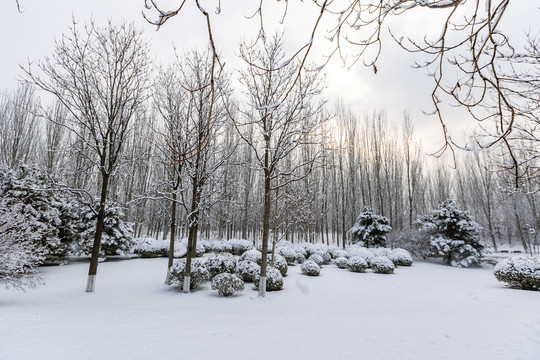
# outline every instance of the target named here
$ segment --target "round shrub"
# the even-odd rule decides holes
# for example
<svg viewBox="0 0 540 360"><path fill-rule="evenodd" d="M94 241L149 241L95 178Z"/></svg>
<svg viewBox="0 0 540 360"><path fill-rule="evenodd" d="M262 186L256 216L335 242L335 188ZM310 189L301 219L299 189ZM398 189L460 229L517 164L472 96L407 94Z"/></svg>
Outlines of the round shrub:
<svg viewBox="0 0 540 360"><path fill-rule="evenodd" d="M394 264L394 265L398 265L398 258L393 251L387 248L370 248L371 251L375 257L386 257L391 260Z"/></svg>
<svg viewBox="0 0 540 360"><path fill-rule="evenodd" d="M294 263L296 260L296 254L295 250L288 246L282 246L278 248L277 249L277 253L283 257L289 265Z"/></svg>
<svg viewBox="0 0 540 360"><path fill-rule="evenodd" d="M333 258L336 259L342 257L349 258L351 256L350 253L344 250L339 250L333 253L335 254L331 256L335 257Z"/></svg>
<svg viewBox="0 0 540 360"><path fill-rule="evenodd" d="M371 264L371 261L374 257L373 253L366 248L365 247L357 246L352 246L347 249L347 250L350 255L350 257L361 257L367 262L368 266Z"/></svg>
<svg viewBox="0 0 540 360"><path fill-rule="evenodd" d="M300 253L306 258L308 257L308 253L307 252L303 246L296 245L292 247L294 249L296 253Z"/></svg>
<svg viewBox="0 0 540 360"><path fill-rule="evenodd" d="M210 279L210 273L206 268L203 262L199 259L192 259L191 265L190 280L190 290L194 289L206 282ZM174 262L169 271L171 283L177 286L182 287L184 282L184 273L186 265L186 259L181 259Z"/></svg>
<svg viewBox="0 0 540 360"><path fill-rule="evenodd" d="M210 242L210 248L212 252L219 253L225 252L232 253L232 246L230 243L223 241L214 241Z"/></svg>
<svg viewBox="0 0 540 360"><path fill-rule="evenodd" d="M393 249L392 252L396 260L395 264L401 266L411 266L413 262L412 258L410 254L407 250L399 248L395 249Z"/></svg>
<svg viewBox="0 0 540 360"><path fill-rule="evenodd" d="M153 258L163 256L168 256L169 246L168 242L157 240L153 238L138 238L133 240L134 245L132 249L132 252L144 258Z"/></svg>
<svg viewBox="0 0 540 360"><path fill-rule="evenodd" d="M304 262L301 266L301 270L303 274L310 276L318 276L320 273L320 267L313 261L308 260Z"/></svg>
<svg viewBox="0 0 540 360"><path fill-rule="evenodd" d="M257 274L259 274L260 270L260 267L256 262L249 260L238 261L237 271L238 275L245 281L243 282L254 282L254 280Z"/></svg>
<svg viewBox="0 0 540 360"><path fill-rule="evenodd" d="M212 251L212 249L211 242L207 240L198 240L197 243L198 244L202 245L204 248L205 253L213 252ZM186 243L187 245L187 242Z"/></svg>
<svg viewBox="0 0 540 360"><path fill-rule="evenodd" d="M196 253L196 257L201 257L205 254L206 250L205 246L197 242L195 251Z"/></svg>
<svg viewBox="0 0 540 360"><path fill-rule="evenodd" d="M347 266L351 271L356 272L365 272L365 271L368 267L368 265L365 259L361 257L357 256L351 256L347 261Z"/></svg>
<svg viewBox="0 0 540 360"><path fill-rule="evenodd" d="M528 290L533 290L540 291L540 259L531 257L517 257L502 260L494 267L494 274L498 281L504 282L513 287Z"/></svg>
<svg viewBox="0 0 540 360"><path fill-rule="evenodd" d="M295 259L298 264L302 264L305 260L305 256L300 252L296 252L296 259Z"/></svg>
<svg viewBox="0 0 540 360"><path fill-rule="evenodd" d="M205 265L210 274L211 278L215 276L222 273L234 273L236 269L236 260L234 256L228 253L220 253L218 254L214 253L208 257L206 261Z"/></svg>
<svg viewBox="0 0 540 360"><path fill-rule="evenodd" d="M253 243L247 240L239 239L233 239L229 241L229 245L230 243L232 247L232 253L235 255L241 255L245 252L253 248Z"/></svg>
<svg viewBox="0 0 540 360"><path fill-rule="evenodd" d="M345 257L338 257L335 261L336 266L341 269L345 269L348 268L348 259Z"/></svg>
<svg viewBox="0 0 540 360"><path fill-rule="evenodd" d="M273 267L278 269L280 272L282 276L286 276L288 270L288 266L286 261L285 258L278 254L274 254L274 260ZM271 264L272 258L271 254L268 254L268 258L267 260L269 265Z"/></svg>
<svg viewBox="0 0 540 360"><path fill-rule="evenodd" d="M244 281L236 275L228 273L221 273L216 276L212 279L211 288L213 290L217 290L219 295L224 296L230 296L236 293L242 292L244 289Z"/></svg>
<svg viewBox="0 0 540 360"><path fill-rule="evenodd" d="M332 259L331 254L330 256L329 252L321 250L318 250L316 253L316 255L318 255L322 257L323 259L323 263L326 264L330 263Z"/></svg>
<svg viewBox="0 0 540 360"><path fill-rule="evenodd" d="M308 260L313 261L319 266L322 266L324 262L324 260L321 256L317 254L312 254L308 259Z"/></svg>
<svg viewBox="0 0 540 360"><path fill-rule="evenodd" d="M267 275L266 282L266 291L278 291L283 289L283 278L280 272L276 268L268 267L266 274ZM256 288L258 288L260 279L260 274L258 273L254 279L254 284Z"/></svg>
<svg viewBox="0 0 540 360"><path fill-rule="evenodd" d="M391 274L394 272L395 266L392 260L391 260L387 257L381 256L377 256L372 259L371 264L372 269L375 273L386 274Z"/></svg>
<svg viewBox="0 0 540 360"><path fill-rule="evenodd" d="M262 253L257 250L253 249L247 251L240 256L239 261L249 260L254 262L260 265L262 260Z"/></svg>
<svg viewBox="0 0 540 360"><path fill-rule="evenodd" d="M327 251L330 255L331 255L332 259L335 259L340 256L337 256L337 252L342 251L342 249L340 247L334 245L328 246Z"/></svg>

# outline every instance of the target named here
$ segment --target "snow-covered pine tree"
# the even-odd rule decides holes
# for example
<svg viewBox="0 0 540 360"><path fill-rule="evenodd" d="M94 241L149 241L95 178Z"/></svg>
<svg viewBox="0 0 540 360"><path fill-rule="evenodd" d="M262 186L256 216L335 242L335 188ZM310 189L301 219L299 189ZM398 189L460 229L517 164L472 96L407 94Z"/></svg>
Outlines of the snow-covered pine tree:
<svg viewBox="0 0 540 360"><path fill-rule="evenodd" d="M368 247L386 247L386 234L392 229L389 225L390 222L388 218L374 213L371 208L366 206L362 212L358 217L355 223L349 232L351 234L353 243L359 243L363 246Z"/></svg>
<svg viewBox="0 0 540 360"><path fill-rule="evenodd" d="M30 225L36 221L31 214L25 213L24 209L25 205L20 202L9 202L5 199L0 199L0 284L8 288L18 289L22 290L28 287L33 287L42 281L36 274L35 268L43 261L46 249L39 246L39 241L41 236L38 232L34 232Z"/></svg>
<svg viewBox="0 0 540 360"><path fill-rule="evenodd" d="M60 237L58 228L62 225L61 210L68 200L52 189L46 177L35 167L23 165L16 170L12 170L4 166L0 168L0 197L6 209L20 204L19 210L26 219L28 229L34 234L33 238L38 248L43 248L46 262L54 262L63 261L67 256L70 246L70 239Z"/></svg>
<svg viewBox="0 0 540 360"><path fill-rule="evenodd" d="M468 211L458 209L454 201L450 200L446 200L440 204L439 208L429 214L419 216L415 223L421 232L425 234L427 239L430 243L433 256L443 256L444 264L460 267L480 266L481 258L487 250L485 244L479 241L480 225L474 221Z"/></svg>
<svg viewBox="0 0 540 360"><path fill-rule="evenodd" d="M102 235L100 250L100 256L113 255L118 255L127 252L131 246L132 238L132 224L123 221L124 215L122 210L119 206L112 204L107 204L104 222L104 227ZM95 229L97 218L97 212L86 206L81 206L81 214L79 222L76 226L78 234L74 245L75 251L79 254L83 254L90 255L92 250L94 235L95 237ZM93 207L98 209L97 205Z"/></svg>

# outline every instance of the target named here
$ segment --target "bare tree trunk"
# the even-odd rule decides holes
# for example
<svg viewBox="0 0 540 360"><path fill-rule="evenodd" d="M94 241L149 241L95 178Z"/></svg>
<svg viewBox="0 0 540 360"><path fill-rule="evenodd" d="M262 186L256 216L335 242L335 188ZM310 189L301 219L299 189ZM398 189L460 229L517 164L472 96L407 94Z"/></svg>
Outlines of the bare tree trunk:
<svg viewBox="0 0 540 360"><path fill-rule="evenodd" d="M86 288L86 292L95 292L95 285L100 249L101 242L102 238L102 234L104 230L104 223L106 208L106 203L109 180L110 174L106 173L102 170L102 181L100 202L95 235L93 245L88 276Z"/></svg>

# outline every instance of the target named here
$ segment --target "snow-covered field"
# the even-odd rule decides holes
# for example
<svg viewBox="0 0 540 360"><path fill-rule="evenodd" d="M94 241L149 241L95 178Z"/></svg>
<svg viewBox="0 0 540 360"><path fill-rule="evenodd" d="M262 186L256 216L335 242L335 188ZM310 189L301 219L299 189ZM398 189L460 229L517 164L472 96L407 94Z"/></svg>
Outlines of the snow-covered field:
<svg viewBox="0 0 540 360"><path fill-rule="evenodd" d="M84 293L87 263L77 263L65 266L41 268L46 285L24 293L0 290L0 360L45 359L193 359L225 360L230 359L329 359L380 359L481 360L540 359L540 293L510 289L495 280L491 268L477 269L459 269L426 262L416 262L411 268L399 267L394 275L362 274L339 269L333 264L324 266L319 277L301 276L299 266L290 266L284 291L268 294L267 298L258 298L250 283L242 295L230 298L221 298L207 287L191 294L184 294L163 284L167 259L137 259L135 260L100 263L95 294Z"/></svg>

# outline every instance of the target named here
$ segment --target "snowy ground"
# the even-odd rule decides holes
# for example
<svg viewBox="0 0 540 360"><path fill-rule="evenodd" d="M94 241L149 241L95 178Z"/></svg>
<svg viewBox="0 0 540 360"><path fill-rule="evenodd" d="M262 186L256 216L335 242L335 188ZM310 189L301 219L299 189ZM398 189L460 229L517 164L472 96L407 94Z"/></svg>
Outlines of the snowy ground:
<svg viewBox="0 0 540 360"><path fill-rule="evenodd" d="M2 289L0 293L0 360L45 359L207 359L212 360L241 359L329 359L380 359L481 360L540 359L540 292L530 292L506 288L493 277L491 269L459 269L418 261L411 268L399 267L394 275L360 274L338 269L334 264L324 266L320 277L311 278L301 275L299 266L290 267L283 292L269 293L266 299L257 298L250 284L242 295L231 298L221 298L207 288L191 294L184 294L162 284L167 259L139 259L100 264L97 282L97 292L90 294L83 292L88 264L82 263L42 269L46 285L22 294Z"/></svg>

